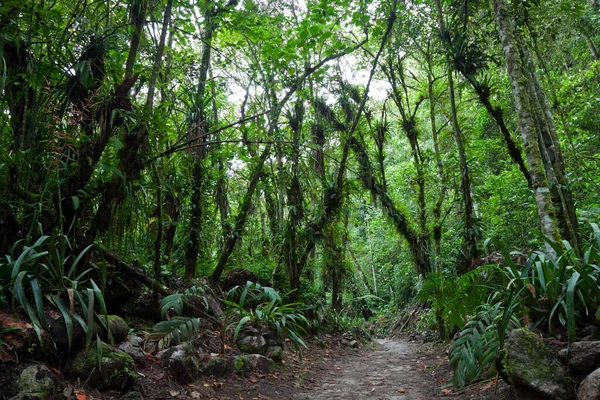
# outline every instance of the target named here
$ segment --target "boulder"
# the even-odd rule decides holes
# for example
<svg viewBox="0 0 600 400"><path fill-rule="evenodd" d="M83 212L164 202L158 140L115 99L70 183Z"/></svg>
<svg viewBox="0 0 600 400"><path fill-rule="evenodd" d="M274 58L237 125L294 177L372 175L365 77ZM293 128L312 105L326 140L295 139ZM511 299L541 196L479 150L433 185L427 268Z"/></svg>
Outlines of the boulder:
<svg viewBox="0 0 600 400"><path fill-rule="evenodd" d="M267 343L262 335L259 334L255 336L246 336L238 340L237 343L238 348L244 353L251 354L265 354L267 349Z"/></svg>
<svg viewBox="0 0 600 400"><path fill-rule="evenodd" d="M225 276L220 286L224 293L228 291L236 286L244 287L248 281L254 282L258 282L258 275L250 271L246 270L242 268L236 268L226 272Z"/></svg>
<svg viewBox="0 0 600 400"><path fill-rule="evenodd" d="M577 336L583 341L595 341L600 339L600 329L598 326L589 324L585 326L578 331Z"/></svg>
<svg viewBox="0 0 600 400"><path fill-rule="evenodd" d="M578 342L572 343L568 351L567 360L567 364L574 373L581 374L586 374L591 372L600 367L600 341L582 341Z"/></svg>
<svg viewBox="0 0 600 400"><path fill-rule="evenodd" d="M140 347L140 346L133 342L123 342L119 344L118 349L128 354L137 362L146 361L146 355L144 351Z"/></svg>
<svg viewBox="0 0 600 400"><path fill-rule="evenodd" d="M260 329L260 333L263 337L267 343L268 348L269 347L274 346L279 346L283 347L284 339L278 335L276 331L271 329L267 327L263 327Z"/></svg>
<svg viewBox="0 0 600 400"><path fill-rule="evenodd" d="M266 357L270 358L276 362L281 362L283 357L283 347L279 346L271 346L267 348Z"/></svg>
<svg viewBox="0 0 600 400"><path fill-rule="evenodd" d="M596 369L596 370L586 377L581 384L578 391L578 400L600 400L600 369Z"/></svg>
<svg viewBox="0 0 600 400"><path fill-rule="evenodd" d="M504 361L504 367L509 376L517 400L535 400L540 399L565 400L570 399L571 395L564 368L557 358L553 355L539 336L525 329L519 329L511 332L506 345L506 357Z"/></svg>
<svg viewBox="0 0 600 400"><path fill-rule="evenodd" d="M10 400L15 400L28 399L32 400L37 399L41 400L50 399L60 391L60 385L59 378L49 370L46 366L35 364L27 367L22 371L17 382L18 394L10 398Z"/></svg>
<svg viewBox="0 0 600 400"><path fill-rule="evenodd" d="M202 374L214 376L219 377L224 375L226 371L226 359L216 356L210 356L205 362L201 369Z"/></svg>
<svg viewBox="0 0 600 400"><path fill-rule="evenodd" d="M252 370L252 366L246 356L236 356L238 357L233 357L232 360L233 372L241 376L244 376Z"/></svg>
<svg viewBox="0 0 600 400"><path fill-rule="evenodd" d="M52 339L56 345L59 356L75 352L83 348L85 344L85 332L79 323L74 320L72 327L72 341L70 351L66 325L62 316L57 317L59 318L50 321L50 334ZM129 328L126 322L120 317L116 315L108 315L107 320L111 333L113 339L115 343L123 342L127 337ZM108 335L106 330L100 322L96 321L96 333L103 342L108 342ZM105 317L101 316L103 322Z"/></svg>
<svg viewBox="0 0 600 400"><path fill-rule="evenodd" d="M85 382L89 378L90 385L101 390L125 390L132 384L135 377L134 368L134 362L131 356L124 352L114 348L103 342L99 342L101 357L99 366L97 343L92 344L88 351L82 350L68 363L65 372L67 376L80 379Z"/></svg>
<svg viewBox="0 0 600 400"><path fill-rule="evenodd" d="M190 383L198 378L200 371L199 357L193 346L188 341L177 346L164 350L157 354L163 367L168 370L172 377L180 383Z"/></svg>
<svg viewBox="0 0 600 400"><path fill-rule="evenodd" d="M110 330L113 339L115 343L119 343L125 341L127 337L129 331L129 327L127 323L120 317L116 315L107 315L108 322L108 326ZM104 317L100 317L103 319L104 321Z"/></svg>
<svg viewBox="0 0 600 400"><path fill-rule="evenodd" d="M250 354L246 356L246 358L252 367L252 371L257 372L263 374L273 373L275 368L275 364L273 360L259 354Z"/></svg>

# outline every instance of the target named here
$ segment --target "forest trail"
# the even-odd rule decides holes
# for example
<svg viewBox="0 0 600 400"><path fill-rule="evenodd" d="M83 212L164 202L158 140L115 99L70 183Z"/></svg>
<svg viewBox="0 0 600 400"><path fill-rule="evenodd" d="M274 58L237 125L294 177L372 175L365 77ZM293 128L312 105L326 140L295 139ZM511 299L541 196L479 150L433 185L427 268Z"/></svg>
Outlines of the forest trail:
<svg viewBox="0 0 600 400"><path fill-rule="evenodd" d="M251 385L247 381L227 382L229 396L219 398L276 400L274 399L307 400L351 400L356 399L391 400L465 399L490 400L508 399L508 386L501 381L496 388L494 382L484 382L473 386L459 393L442 387L450 379L451 374L444 345L430 343L422 344L406 338L401 339L377 339L375 343L359 349L331 350L311 348L302 364L288 365L290 369L274 379L250 379Z"/></svg>
<svg viewBox="0 0 600 400"><path fill-rule="evenodd" d="M430 399L437 398L438 386L432 377L422 372L424 366L417 353L416 345L403 340L391 339L378 339L379 348L368 352L354 355L335 361L331 367L324 370L320 380L309 393L303 393L292 398L297 399L328 399L333 400L364 399L407 400Z"/></svg>

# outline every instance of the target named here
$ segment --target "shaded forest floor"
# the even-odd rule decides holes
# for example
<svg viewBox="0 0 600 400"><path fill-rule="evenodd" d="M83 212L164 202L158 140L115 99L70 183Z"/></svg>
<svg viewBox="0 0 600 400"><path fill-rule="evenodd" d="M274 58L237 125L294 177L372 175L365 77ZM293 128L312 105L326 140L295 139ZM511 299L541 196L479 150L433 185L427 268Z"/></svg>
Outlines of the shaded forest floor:
<svg viewBox="0 0 600 400"><path fill-rule="evenodd" d="M136 385L136 392L114 396L107 394L101 397L108 399L142 398L147 399L271 399L295 399L299 400L318 399L396 399L419 400L448 398L457 399L509 399L508 386L502 382L488 381L477 384L459 393L444 387L451 377L446 354L446 346L432 343L419 344L407 337L395 339L380 339L358 349L343 347L340 338L333 336L325 336L324 341L310 342L301 363L297 354L290 351L285 352L283 363L278 365L275 373L266 375L232 376L216 379L206 379L184 386L171 381L164 371L149 366L138 371L142 374ZM95 397L91 392L89 398Z"/></svg>

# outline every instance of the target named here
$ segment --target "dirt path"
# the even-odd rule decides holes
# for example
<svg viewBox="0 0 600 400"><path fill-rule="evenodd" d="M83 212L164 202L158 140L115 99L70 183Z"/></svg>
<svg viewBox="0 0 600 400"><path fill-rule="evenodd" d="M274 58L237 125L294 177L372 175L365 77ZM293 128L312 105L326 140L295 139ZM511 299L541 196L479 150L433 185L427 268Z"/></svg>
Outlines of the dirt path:
<svg viewBox="0 0 600 400"><path fill-rule="evenodd" d="M438 398L437 394L439 390L433 378L419 372L419 366L423 367L423 361L418 359L416 345L403 341L387 339L379 339L379 349L335 361L330 369L325 370L320 380L309 393L304 393L291 397L295 399L330 400L367 399L406 400L431 399Z"/></svg>
<svg viewBox="0 0 600 400"><path fill-rule="evenodd" d="M220 399L259 399L272 400L279 399L302 400L342 400L362 399L385 400L403 400L456 399L497 400L508 399L508 387L501 382L497 388L493 382L484 382L459 393L443 388L444 384L451 377L444 346L429 344L420 344L404 339L379 339L373 345L359 349L335 348L320 349L311 347L303 363L288 359L281 371L271 376L240 378L237 382L229 381L224 384Z"/></svg>

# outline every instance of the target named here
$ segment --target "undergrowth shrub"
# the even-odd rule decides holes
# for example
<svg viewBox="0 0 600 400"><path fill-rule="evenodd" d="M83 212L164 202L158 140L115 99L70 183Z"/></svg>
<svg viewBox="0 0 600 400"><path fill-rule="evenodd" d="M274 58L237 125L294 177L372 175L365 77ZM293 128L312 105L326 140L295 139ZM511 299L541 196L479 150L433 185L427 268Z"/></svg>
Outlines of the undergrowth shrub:
<svg viewBox="0 0 600 400"><path fill-rule="evenodd" d="M566 241L560 246L551 243L557 254L556 260L551 258L543 252L538 251L530 253L524 265L517 265L504 250L505 265L484 265L465 275L474 278L473 283L491 293L486 301L479 306L475 315L471 316L453 344L450 353L451 364L454 368L453 386L462 387L476 380L491 363L497 353L503 346L505 336L510 330L524 326L544 331L551 335L557 335L563 328L566 332L566 337L570 342L576 340L576 327L582 322L600 318L600 288L598 284L598 278L600 274L600 230L596 224L591 224L592 238L587 249L579 254ZM494 285L484 285L481 280L473 277L500 273L501 278Z"/></svg>
<svg viewBox="0 0 600 400"><path fill-rule="evenodd" d="M86 333L86 348L89 348L97 330L97 324L102 325L107 331L111 341L110 330L107 323L107 312L102 290L91 277L92 271L101 277L101 284L106 278L106 271L99 268L94 263L81 267L85 257L93 246L89 245L78 253L65 234L42 235L33 244L28 245L22 240L15 242L7 254L0 256L0 298L6 299L15 311L21 308L33 327L41 343L43 330L47 330L49 325L44 312L45 307L50 305L58 309L64 320L69 348L71 348L74 324L79 324Z"/></svg>
<svg viewBox="0 0 600 400"><path fill-rule="evenodd" d="M257 325L266 326L274 330L279 336L288 337L302 357L301 347L307 347L301 336L306 333L306 328L309 324L309 320L304 316L305 306L299 302L286 303L285 299L292 293L290 291L282 296L276 289L248 281L245 286L237 286L229 290L224 303L230 307L229 313L233 314L240 318L238 322L231 325L236 326L234 332L234 340L236 340L243 326L251 322Z"/></svg>

